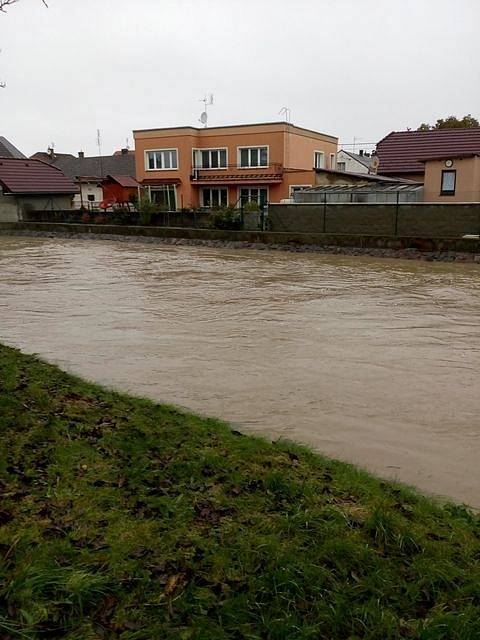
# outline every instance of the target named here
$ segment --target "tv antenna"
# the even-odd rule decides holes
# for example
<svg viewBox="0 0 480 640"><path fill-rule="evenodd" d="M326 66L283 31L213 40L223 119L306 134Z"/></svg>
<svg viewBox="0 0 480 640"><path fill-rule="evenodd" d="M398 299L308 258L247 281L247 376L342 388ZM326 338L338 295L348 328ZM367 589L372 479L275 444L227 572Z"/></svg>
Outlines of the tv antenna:
<svg viewBox="0 0 480 640"><path fill-rule="evenodd" d="M7 84L6 86L6 82L4 82L0 81L0 88L4 88L2 89L6 88ZM0 48L0 54L2 50Z"/></svg>
<svg viewBox="0 0 480 640"><path fill-rule="evenodd" d="M208 107L213 105L214 103L214 98L212 93L208 94L206 94L204 98L199 101L204 103L204 111L202 112L199 120L204 126L206 128L208 124Z"/></svg>
<svg viewBox="0 0 480 640"><path fill-rule="evenodd" d="M101 133L100 129L97 129L97 144L99 151L99 161L100 167L101 179L103 180L104 175L103 174L103 167L102 150Z"/></svg>
<svg viewBox="0 0 480 640"><path fill-rule="evenodd" d="M285 106L279 111L279 115L284 115L286 121L289 125L291 122L291 109Z"/></svg>

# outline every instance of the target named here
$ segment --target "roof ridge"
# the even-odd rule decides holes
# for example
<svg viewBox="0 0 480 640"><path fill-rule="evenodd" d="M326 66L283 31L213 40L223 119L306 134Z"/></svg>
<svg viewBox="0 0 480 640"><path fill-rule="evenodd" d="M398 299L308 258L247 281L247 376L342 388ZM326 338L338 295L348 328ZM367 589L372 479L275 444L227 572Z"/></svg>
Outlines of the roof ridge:
<svg viewBox="0 0 480 640"><path fill-rule="evenodd" d="M388 134L384 139L390 135L395 134L401 133L410 134L429 134L441 132L454 132L463 131L467 132L472 131L476 131L480 132L480 127L449 127L445 128L434 129L424 130L405 130L393 131Z"/></svg>

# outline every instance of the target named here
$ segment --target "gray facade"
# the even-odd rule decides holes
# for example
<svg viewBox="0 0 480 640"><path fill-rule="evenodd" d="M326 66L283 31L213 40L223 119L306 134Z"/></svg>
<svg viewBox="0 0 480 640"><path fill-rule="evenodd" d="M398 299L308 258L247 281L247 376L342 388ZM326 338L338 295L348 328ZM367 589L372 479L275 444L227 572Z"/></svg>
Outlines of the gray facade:
<svg viewBox="0 0 480 640"><path fill-rule="evenodd" d="M19 195L3 194L0 188L0 221L5 222L9 222L22 221L24 212L31 212L49 210L68 210L72 208L72 196L68 195Z"/></svg>

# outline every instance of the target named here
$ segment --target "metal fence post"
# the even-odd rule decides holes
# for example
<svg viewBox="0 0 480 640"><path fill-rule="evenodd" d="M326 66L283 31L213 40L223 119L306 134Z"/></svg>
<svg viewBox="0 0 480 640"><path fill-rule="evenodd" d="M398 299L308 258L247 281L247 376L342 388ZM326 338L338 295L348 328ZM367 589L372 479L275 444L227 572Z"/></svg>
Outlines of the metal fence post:
<svg viewBox="0 0 480 640"><path fill-rule="evenodd" d="M399 193L397 190L396 199L395 219L394 232L394 236L397 237L398 233L398 224L399 204Z"/></svg>
<svg viewBox="0 0 480 640"><path fill-rule="evenodd" d="M327 202L327 194L325 191L324 195L324 199L323 216L323 233L326 233L326 222Z"/></svg>

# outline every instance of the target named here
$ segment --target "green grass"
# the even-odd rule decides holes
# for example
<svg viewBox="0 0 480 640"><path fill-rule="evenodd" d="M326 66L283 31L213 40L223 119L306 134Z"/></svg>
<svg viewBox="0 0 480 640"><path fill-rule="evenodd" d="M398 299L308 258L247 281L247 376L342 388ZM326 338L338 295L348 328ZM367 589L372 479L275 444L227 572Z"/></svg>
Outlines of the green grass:
<svg viewBox="0 0 480 640"><path fill-rule="evenodd" d="M301 447L242 436L222 423L102 389L15 350L0 346L0 639L39 638L150 640L301 640L371 639L472 640L480 637L480 526L479 517L460 505L440 505L403 486L375 478L347 464L330 460Z"/></svg>

